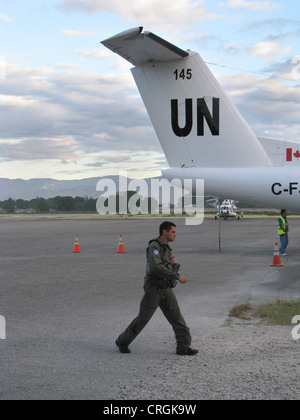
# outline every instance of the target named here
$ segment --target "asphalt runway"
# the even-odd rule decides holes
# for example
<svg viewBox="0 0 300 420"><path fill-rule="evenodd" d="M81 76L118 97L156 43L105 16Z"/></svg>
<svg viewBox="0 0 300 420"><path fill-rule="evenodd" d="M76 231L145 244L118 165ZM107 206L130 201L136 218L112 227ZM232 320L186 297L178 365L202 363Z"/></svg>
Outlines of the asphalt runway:
<svg viewBox="0 0 300 420"><path fill-rule="evenodd" d="M178 285L175 290L182 311L193 337L193 346L200 350L199 356L188 358L175 355L175 341L171 328L159 310L141 334L131 346L132 354L121 355L113 342L137 314L143 291L143 280L145 269L145 250L149 240L157 237L160 220L61 220L0 221L1 245L1 283L0 314L6 319L6 340L0 340L1 365L0 374L0 399L109 399L254 399L299 398L299 341L292 340L290 327L268 327L260 325L228 323L228 312L235 305L249 301L254 305L279 298L300 298L300 220L290 219L290 246L282 268L272 268L274 245L277 240L277 220L262 220L222 221L222 253L218 248L218 221L206 219L202 226L186 227L183 220L177 220L177 240L172 246L174 254L182 266L181 272L188 280L187 285ZM116 254L120 233L123 237L126 254ZM79 236L80 254L72 254L75 236ZM243 364L248 356L251 363Z"/></svg>

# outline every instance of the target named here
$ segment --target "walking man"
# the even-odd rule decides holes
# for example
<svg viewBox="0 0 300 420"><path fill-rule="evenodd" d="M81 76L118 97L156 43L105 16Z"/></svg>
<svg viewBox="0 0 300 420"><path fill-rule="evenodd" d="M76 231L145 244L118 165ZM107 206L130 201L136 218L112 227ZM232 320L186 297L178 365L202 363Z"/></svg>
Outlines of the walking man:
<svg viewBox="0 0 300 420"><path fill-rule="evenodd" d="M288 235L289 229L287 217L287 212L286 208L281 210L281 215L278 221L278 235L280 236L280 240L281 244L280 251L281 256L286 256L286 249L288 245L289 241L289 239Z"/></svg>
<svg viewBox="0 0 300 420"><path fill-rule="evenodd" d="M187 282L186 278L182 276L178 273L180 266L177 261L173 256L169 243L174 241L176 237L176 225L171 222L165 222L160 225L160 236L156 239L150 241L147 250L147 263L144 287L145 293L140 305L140 310L138 315L118 338L115 342L121 353L131 353L128 347L148 323L157 309L159 307L173 328L175 334L177 345L176 354L192 356L198 353L198 350L190 348L192 339L188 328L182 315L175 295L173 289L176 285L178 281L183 284Z"/></svg>

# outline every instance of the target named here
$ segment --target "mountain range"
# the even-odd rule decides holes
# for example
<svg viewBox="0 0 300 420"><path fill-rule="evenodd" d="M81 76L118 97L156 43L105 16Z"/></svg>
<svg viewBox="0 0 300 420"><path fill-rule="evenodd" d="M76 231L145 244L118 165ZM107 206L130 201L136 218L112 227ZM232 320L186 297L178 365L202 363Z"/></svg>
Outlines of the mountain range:
<svg viewBox="0 0 300 420"><path fill-rule="evenodd" d="M119 189L119 180L123 177L115 176L109 176L101 178L100 177L94 178L89 178L78 180L66 180L44 179L32 179L28 180L0 178L0 202L11 198L15 200L19 199L30 200L38 197L47 199L59 196L64 196L98 198L102 192L96 191L97 183L102 179L107 179L112 180L115 184L118 191ZM149 186L150 179L146 179ZM131 182L128 177L128 182Z"/></svg>
<svg viewBox="0 0 300 420"><path fill-rule="evenodd" d="M9 199L7 198L30 200L38 197L43 198L52 198L56 196L70 196L74 197L78 196L83 197L87 196L93 198L98 198L100 194L95 189L100 178L89 178L78 180L66 180L44 179L32 179L28 180L0 178L0 202ZM109 177L109 179L113 179L116 183L118 176L114 177Z"/></svg>

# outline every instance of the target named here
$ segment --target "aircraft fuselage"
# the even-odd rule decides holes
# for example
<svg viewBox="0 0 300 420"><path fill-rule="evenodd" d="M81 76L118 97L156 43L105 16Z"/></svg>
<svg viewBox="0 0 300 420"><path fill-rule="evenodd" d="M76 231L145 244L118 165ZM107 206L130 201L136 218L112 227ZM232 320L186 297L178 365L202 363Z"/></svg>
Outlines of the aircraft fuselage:
<svg viewBox="0 0 300 420"><path fill-rule="evenodd" d="M210 195L220 197L229 197L234 200L239 201L243 201L252 204L266 207L279 209L286 208L290 211L300 213L300 170L296 167L259 167L257 168L174 168L163 171L163 176L170 181L180 179L182 183L184 179L204 179L205 195Z"/></svg>

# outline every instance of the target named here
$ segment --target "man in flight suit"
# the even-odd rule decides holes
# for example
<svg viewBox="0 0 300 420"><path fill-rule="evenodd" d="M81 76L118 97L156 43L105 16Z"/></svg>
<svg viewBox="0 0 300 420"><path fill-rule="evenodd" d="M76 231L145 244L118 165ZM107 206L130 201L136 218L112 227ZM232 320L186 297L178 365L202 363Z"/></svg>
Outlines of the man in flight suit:
<svg viewBox="0 0 300 420"><path fill-rule="evenodd" d="M185 277L181 276L178 272L180 266L177 262L176 258L173 258L171 249L168 244L176 239L176 225L171 222L163 222L160 227L160 237L149 242L147 250L147 264L144 288L145 293L140 306L140 311L138 315L116 341L116 345L118 346L121 353L130 353L129 344L134 340L147 324L150 320L159 306L174 330L177 344L176 354L181 355L186 355L191 356L197 354L198 350L190 348L192 339L188 328L182 315L175 295L173 289L176 285L178 281L183 284L187 281Z"/></svg>

